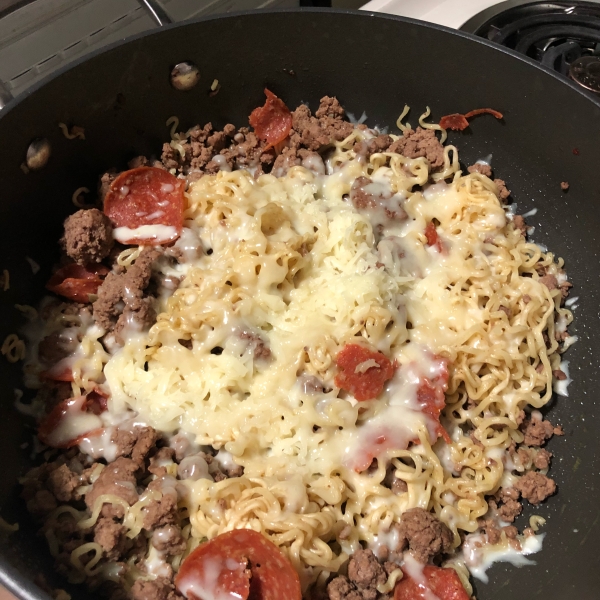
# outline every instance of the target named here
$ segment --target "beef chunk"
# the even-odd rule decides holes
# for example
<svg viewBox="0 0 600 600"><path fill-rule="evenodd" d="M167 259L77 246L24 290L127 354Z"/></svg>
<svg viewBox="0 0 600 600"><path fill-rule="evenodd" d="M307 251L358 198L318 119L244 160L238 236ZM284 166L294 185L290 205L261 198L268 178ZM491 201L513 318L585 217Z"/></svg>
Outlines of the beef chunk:
<svg viewBox="0 0 600 600"><path fill-rule="evenodd" d="M498 517L504 521L511 523L520 515L523 508L520 502L516 502L519 498L519 492L513 488L509 488L508 490L500 490L500 497L502 500L502 504L498 509ZM493 501L489 503L494 507Z"/></svg>
<svg viewBox="0 0 600 600"><path fill-rule="evenodd" d="M100 517L97 522L94 528L94 541L100 544L109 560L118 560L123 554L125 550L127 540L125 527L111 518Z"/></svg>
<svg viewBox="0 0 600 600"><path fill-rule="evenodd" d="M493 519L480 519L478 524L485 532L487 536L487 540L489 544L493 545L498 544L501 538L501 530L497 526Z"/></svg>
<svg viewBox="0 0 600 600"><path fill-rule="evenodd" d="M495 183L498 189L498 196L502 201L507 200L511 193L507 188L505 182L501 179L494 179L494 183Z"/></svg>
<svg viewBox="0 0 600 600"><path fill-rule="evenodd" d="M47 482L47 486L57 499L59 502L68 502L76 498L75 490L80 484L80 477L67 466L63 464L49 474Z"/></svg>
<svg viewBox="0 0 600 600"><path fill-rule="evenodd" d="M540 277L539 281L544 285L551 291L558 288L558 283L557 279L554 275L550 274L547 274L542 277Z"/></svg>
<svg viewBox="0 0 600 600"><path fill-rule="evenodd" d="M176 493L171 489L164 489L164 485L162 479L157 479L148 484L148 489L159 491L162 495L160 499L151 501L147 506L142 509L143 513L143 526L146 530L151 531L157 528L176 523L177 519L177 500Z"/></svg>
<svg viewBox="0 0 600 600"><path fill-rule="evenodd" d="M43 489L34 493L31 498L27 502L27 508L30 513L37 517L43 517L55 509L58 505L54 496L50 491Z"/></svg>
<svg viewBox="0 0 600 600"><path fill-rule="evenodd" d="M149 284L152 271L152 264L160 254L158 249L144 249L133 265L123 273L110 272L98 290L98 298L93 305L93 312L94 318L99 325L108 331L114 330L118 340L122 340L121 335L123 331L132 321L137 323L140 327L147 327L154 323L156 316L150 297L144 297L144 291ZM122 303L126 304L124 309Z"/></svg>
<svg viewBox="0 0 600 600"><path fill-rule="evenodd" d="M111 221L100 210L93 208L78 211L67 218L64 223L64 235L61 239L61 243L67 255L81 266L92 263L98 263L108 256L114 244Z"/></svg>
<svg viewBox="0 0 600 600"><path fill-rule="evenodd" d="M117 456L124 456L129 457L141 466L143 466L146 457L150 451L155 445L159 435L153 427L136 427L131 430L120 429L116 429L113 434L111 440L117 447Z"/></svg>
<svg viewBox="0 0 600 600"><path fill-rule="evenodd" d="M336 97L324 96L320 101L320 105L315 114L318 119L325 118L325 117L343 119L345 116L345 112Z"/></svg>
<svg viewBox="0 0 600 600"><path fill-rule="evenodd" d="M514 228L519 230L524 237L527 235L527 225L523 216L521 215L515 215L513 218L513 224Z"/></svg>
<svg viewBox="0 0 600 600"><path fill-rule="evenodd" d="M524 499L528 500L532 504L536 505L540 503L556 491L556 484L551 478L534 471L529 471L515 484L515 488L520 491Z"/></svg>
<svg viewBox="0 0 600 600"><path fill-rule="evenodd" d="M452 549L453 535L449 528L434 515L426 510L417 507L403 513L401 522L398 526L401 542L401 547L408 545L412 553L419 562L426 563L433 557L441 553L447 553Z"/></svg>
<svg viewBox="0 0 600 600"><path fill-rule="evenodd" d="M353 125L343 120L343 110L339 104L332 103L333 98L323 97L317 112L318 116L312 116L310 109L304 105L299 106L292 114L292 124L293 132L290 137L290 145L304 148L315 151L321 151L335 141L341 141L353 132Z"/></svg>
<svg viewBox="0 0 600 600"><path fill-rule="evenodd" d="M375 600L380 597L376 586L383 585L387 580L387 573L371 550L360 549L353 554L348 565L348 577L339 576L332 580L327 587L328 596L330 600Z"/></svg>
<svg viewBox="0 0 600 600"><path fill-rule="evenodd" d="M544 445L547 440L551 438L554 433L554 428L549 421L538 418L537 415L532 415L530 419L525 420L522 424L520 428L524 435L524 439L523 443L528 446L534 446L538 447Z"/></svg>
<svg viewBox="0 0 600 600"><path fill-rule="evenodd" d="M389 152L396 152L408 158L416 158L425 157L430 164L432 170L438 170L444 165L444 148L436 136L434 130L417 127L416 131L411 129L404 132L403 136L394 142L388 149Z"/></svg>
<svg viewBox="0 0 600 600"><path fill-rule="evenodd" d="M149 580L137 579L131 589L130 593L132 600L181 600L184 598L177 593L173 584L166 578L160 576L153 580Z"/></svg>
<svg viewBox="0 0 600 600"><path fill-rule="evenodd" d="M387 579L385 571L371 550L359 550L354 553L349 562L348 567L348 576L351 582L355 584L358 589L366 589L371 588L376 589L377 586L385 583Z"/></svg>
<svg viewBox="0 0 600 600"><path fill-rule="evenodd" d="M100 179L99 184L98 194L101 201L104 202L105 197L109 190L112 183L119 174L113 169L103 174Z"/></svg>
<svg viewBox="0 0 600 600"><path fill-rule="evenodd" d="M136 489L136 480L135 473L139 470L139 465L132 460L126 458L120 457L105 467L102 471L90 490L85 497L86 504L90 510L93 510L96 499L100 496L106 494L115 495L123 499L130 505L134 504L138 499L138 495ZM101 512L102 516L121 518L124 513L123 507L119 505L105 504Z"/></svg>
<svg viewBox="0 0 600 600"><path fill-rule="evenodd" d="M42 339L38 346L38 356L41 361L48 365L53 365L74 352L79 342L78 340L68 336L63 336L61 332L54 332Z"/></svg>
<svg viewBox="0 0 600 600"><path fill-rule="evenodd" d="M338 576L329 583L327 587L327 591L329 600L363 600L363 596L349 580L344 576Z"/></svg>
<svg viewBox="0 0 600 600"><path fill-rule="evenodd" d="M468 173L478 173L486 176L490 178L492 177L492 170L490 165L482 163L476 163L468 167Z"/></svg>
<svg viewBox="0 0 600 600"><path fill-rule="evenodd" d="M383 134L384 135L379 135L372 139L367 141L367 153L369 156L372 154L384 152L392 145L393 141L389 135Z"/></svg>
<svg viewBox="0 0 600 600"><path fill-rule="evenodd" d="M252 349L253 353L255 359L268 359L271 355L271 350L265 342L259 335L247 330L244 330L239 333L239 338L243 340L248 340L248 347Z"/></svg>
<svg viewBox="0 0 600 600"><path fill-rule="evenodd" d="M533 460L533 465L538 469L549 469L550 461L552 457L552 453L544 449L540 449L536 454Z"/></svg>
<svg viewBox="0 0 600 600"><path fill-rule="evenodd" d="M174 525L167 525L154 530L152 537L152 545L158 550L167 555L177 555L183 553L186 548L186 542L181 532L180 528Z"/></svg>
<svg viewBox="0 0 600 600"><path fill-rule="evenodd" d="M564 181L560 183L561 190L566 192L567 191L569 190L570 186L570 184L566 181Z"/></svg>

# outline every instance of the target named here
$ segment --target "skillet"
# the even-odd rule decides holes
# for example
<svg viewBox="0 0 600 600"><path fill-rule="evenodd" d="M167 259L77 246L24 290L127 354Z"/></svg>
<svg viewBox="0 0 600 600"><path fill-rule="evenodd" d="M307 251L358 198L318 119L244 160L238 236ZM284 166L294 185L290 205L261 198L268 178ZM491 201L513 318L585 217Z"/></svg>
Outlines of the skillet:
<svg viewBox="0 0 600 600"><path fill-rule="evenodd" d="M527 222L535 226L534 240L565 259L574 294L580 297L571 330L580 340L567 354L574 382L569 386L569 397L552 401L551 421L564 426L566 435L548 446L556 454L551 471L560 492L535 511L548 519L543 551L533 557L538 565L519 569L501 564L492 567L488 586L476 582L479 600L523 600L531 598L593 600L600 595L600 562L597 539L600 532L600 452L595 425L600 415L597 400L600 317L597 305L599 285L600 178L600 104L561 78L521 56L469 35L416 21L367 13L308 10L242 13L170 26L126 41L82 60L31 90L2 111L0 119L0 268L10 270L10 290L0 293L0 340L23 324L14 304L36 304L57 256L62 221L73 209L70 196L77 187L95 188L99 174L112 166L123 167L132 156L159 153L162 142L168 139L167 117L178 115L182 129L210 120L217 129L229 121L242 126L253 108L263 103L265 85L292 107L307 101L314 110L323 95L336 95L347 110L359 116L365 110L370 125L390 125L390 132L405 102L413 107L412 120L428 105L435 121L445 114L489 106L504 112L504 123L491 118L476 118L466 132L449 134L449 142L457 144L463 166L492 153L495 173L506 180L520 213L539 209ZM0 406L0 505L4 519L21 523L19 532L0 542L0 581L24 600L47 598L30 580L42 572L53 586L66 587L53 572L45 541L37 536L19 497L17 478L29 467L33 428L13 407L13 389L21 386L20 368L0 360L1 401ZM34 138L48 138L52 149L48 165L26 175L20 168L28 146ZM197 63L202 78L191 91L181 92L170 86L169 73L174 65L186 60ZM60 122L85 127L86 141L66 139L56 125ZM75 599L90 597L84 589L67 588ZM25 257L35 260L42 269L34 275ZM215 78L221 87L216 95L208 94ZM568 193L561 192L561 180L571 183Z"/></svg>

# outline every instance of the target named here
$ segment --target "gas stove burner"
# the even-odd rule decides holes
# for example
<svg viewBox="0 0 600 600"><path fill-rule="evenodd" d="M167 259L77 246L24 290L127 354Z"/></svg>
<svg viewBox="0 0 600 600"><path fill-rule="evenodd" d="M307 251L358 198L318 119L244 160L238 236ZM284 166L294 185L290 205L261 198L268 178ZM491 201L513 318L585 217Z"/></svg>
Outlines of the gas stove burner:
<svg viewBox="0 0 600 600"><path fill-rule="evenodd" d="M570 67L569 76L583 87L596 94L600 94L600 56L584 56L573 62Z"/></svg>
<svg viewBox="0 0 600 600"><path fill-rule="evenodd" d="M600 4L595 2L505 2L474 17L461 28L533 58L545 66L571 78L586 89L600 94Z"/></svg>

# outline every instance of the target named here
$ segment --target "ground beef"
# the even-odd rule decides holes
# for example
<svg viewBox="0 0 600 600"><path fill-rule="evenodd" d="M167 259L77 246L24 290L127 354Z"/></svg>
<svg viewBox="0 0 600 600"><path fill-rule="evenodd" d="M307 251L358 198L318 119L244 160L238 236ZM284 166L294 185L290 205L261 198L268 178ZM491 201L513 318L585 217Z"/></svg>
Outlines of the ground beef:
<svg viewBox="0 0 600 600"><path fill-rule="evenodd" d="M492 177L492 170L490 165L483 163L476 163L468 167L468 173L478 173L486 176L490 178Z"/></svg>
<svg viewBox="0 0 600 600"><path fill-rule="evenodd" d="M560 185L562 191L568 191L570 186L570 184L566 181L562 181Z"/></svg>
<svg viewBox="0 0 600 600"><path fill-rule="evenodd" d="M558 289L558 283L557 279L554 275L550 274L547 274L542 277L538 280L550 290Z"/></svg>
<svg viewBox="0 0 600 600"><path fill-rule="evenodd" d="M477 522L479 526L482 530L486 534L488 543L494 545L498 543L501 539L501 530L493 519L481 519Z"/></svg>
<svg viewBox="0 0 600 600"><path fill-rule="evenodd" d="M367 158L372 154L384 152L388 150L393 143L393 139L389 135L385 134L381 134L370 140L366 141Z"/></svg>
<svg viewBox="0 0 600 600"><path fill-rule="evenodd" d="M552 457L552 453L544 449L540 449L535 455L533 459L533 465L538 469L549 469L550 461Z"/></svg>
<svg viewBox="0 0 600 600"><path fill-rule="evenodd" d="M377 590L377 586L382 585L388 580L386 572L371 550L360 550L355 552L350 559L348 566L348 577L339 576L332 580L327 587L328 596L330 600L375 600L381 597Z"/></svg>
<svg viewBox="0 0 600 600"><path fill-rule="evenodd" d="M508 497L498 509L498 517L504 521L510 522L514 522L515 518L520 515L522 511L522 507L521 503Z"/></svg>
<svg viewBox="0 0 600 600"><path fill-rule="evenodd" d="M177 501L176 496L170 493L163 493L163 482L158 479L153 481L148 485L148 489L158 491L162 493L162 497L157 500L152 500L147 506L142 509L143 515L143 527L150 532L157 528L175 524L177 520Z"/></svg>
<svg viewBox="0 0 600 600"><path fill-rule="evenodd" d="M520 491L524 499L528 500L532 504L536 505L540 503L556 491L556 484L552 479L540 473L533 471L529 471L515 484L515 488Z"/></svg>
<svg viewBox="0 0 600 600"><path fill-rule="evenodd" d="M349 580L344 576L337 576L327 585L327 591L329 600L363 600L363 596Z"/></svg>
<svg viewBox="0 0 600 600"><path fill-rule="evenodd" d="M522 424L520 428L524 435L524 439L523 443L528 446L536 446L538 447L544 445L547 440L551 438L554 433L554 427L549 421L540 419L536 416L532 415L530 419L525 420Z"/></svg>
<svg viewBox="0 0 600 600"><path fill-rule="evenodd" d="M33 493L31 498L26 501L27 510L35 517L39 518L43 517L55 509L58 505L54 496L48 489L42 489Z"/></svg>
<svg viewBox="0 0 600 600"><path fill-rule="evenodd" d="M126 501L129 505L133 505L138 499L138 494L136 490L136 480L135 473L139 470L139 465L133 460L122 457L107 465L102 471L90 490L85 497L86 504L90 510L93 510L95 501L99 496L106 494L115 495ZM119 505L105 504L101 512L102 516L121 518L124 513L123 507Z"/></svg>
<svg viewBox="0 0 600 600"><path fill-rule="evenodd" d="M521 215L515 215L513 218L513 224L514 228L519 230L524 237L527 235L527 225L523 216Z"/></svg>
<svg viewBox="0 0 600 600"><path fill-rule="evenodd" d="M407 485L405 481L396 477L395 473L396 469L392 465L386 470L386 475L382 483L386 487L390 489L393 493L399 495L405 493L408 489Z"/></svg>
<svg viewBox="0 0 600 600"><path fill-rule="evenodd" d="M507 188L505 183L504 180L500 179L494 179L494 183L495 183L498 189L498 197L503 201L509 198L509 197L511 193Z"/></svg>
<svg viewBox="0 0 600 600"><path fill-rule="evenodd" d="M97 522L94 528L94 541L100 544L109 560L117 560L121 557L125 550L127 540L125 527L111 518L104 517L100 517Z"/></svg>
<svg viewBox="0 0 600 600"><path fill-rule="evenodd" d="M453 535L449 528L434 515L426 510L417 507L403 513L401 522L397 525L400 539L400 548L408 546L415 557L419 562L426 563L433 557L441 553L447 553L452 549Z"/></svg>
<svg viewBox="0 0 600 600"><path fill-rule="evenodd" d="M114 331L117 341L122 341L121 335L124 329L133 321L143 328L152 325L156 318L156 313L152 305L152 299L144 295L144 291L149 284L152 272L152 264L160 254L160 251L154 248L148 248L143 250L133 265L124 272L110 272L98 290L98 297L93 306L93 316L97 323L107 331Z"/></svg>
<svg viewBox="0 0 600 600"><path fill-rule="evenodd" d="M325 97L321 99L320 105L316 112L315 116L312 116L310 109L304 105L299 106L292 114L292 129L289 146L294 147L300 147L315 151L321 151L336 141L341 141L350 135L354 128L352 124L343 120L344 111L335 98Z"/></svg>
<svg viewBox="0 0 600 600"><path fill-rule="evenodd" d="M78 497L75 493L75 489L80 486L81 479L79 475L71 470L66 464L60 466L49 474L46 485L59 502L68 502Z"/></svg>
<svg viewBox="0 0 600 600"><path fill-rule="evenodd" d="M394 142L388 149L389 152L396 152L408 158L416 158L425 157L430 164L432 170L438 170L444 165L444 148L436 136L434 130L417 127L416 131L411 129L404 132L403 136Z"/></svg>
<svg viewBox="0 0 600 600"><path fill-rule="evenodd" d="M358 589L362 589L375 588L379 585L383 585L386 581L387 577L383 568L371 550L359 550L354 553L349 562L348 567L348 576L351 582L355 584Z"/></svg>
<svg viewBox="0 0 600 600"><path fill-rule="evenodd" d="M116 429L111 438L111 442L117 445L116 457L122 456L129 457L141 466L143 466L146 457L151 449L154 447L159 435L152 427L134 427L132 430Z"/></svg>
<svg viewBox="0 0 600 600"><path fill-rule="evenodd" d="M132 586L130 593L132 600L181 600L184 598L177 593L174 586L171 581L164 577L159 576L153 580L146 580L138 578Z"/></svg>
<svg viewBox="0 0 600 600"><path fill-rule="evenodd" d="M152 545L158 550L166 555L177 555L183 553L186 548L186 542L181 532L181 529L175 525L167 525L154 530L152 537Z"/></svg>
<svg viewBox="0 0 600 600"><path fill-rule="evenodd" d="M99 181L98 194L101 201L104 202L104 199L109 190L112 183L116 178L118 174L116 170L112 169L102 175Z"/></svg>
<svg viewBox="0 0 600 600"><path fill-rule="evenodd" d="M54 332L41 340L38 346L38 356L41 361L48 365L53 365L70 355L74 352L77 347L79 340L70 336L64 336L59 332Z"/></svg>
<svg viewBox="0 0 600 600"><path fill-rule="evenodd" d="M266 359L271 357L271 351L264 340L257 334L250 331L244 330L239 333L239 338L243 340L248 340L248 347L252 349L253 353L255 359Z"/></svg>
<svg viewBox="0 0 600 600"><path fill-rule="evenodd" d="M111 221L100 210L93 208L78 211L67 218L64 223L64 235L61 239L61 243L67 255L77 263L83 266L92 263L98 263L108 256L114 244Z"/></svg>

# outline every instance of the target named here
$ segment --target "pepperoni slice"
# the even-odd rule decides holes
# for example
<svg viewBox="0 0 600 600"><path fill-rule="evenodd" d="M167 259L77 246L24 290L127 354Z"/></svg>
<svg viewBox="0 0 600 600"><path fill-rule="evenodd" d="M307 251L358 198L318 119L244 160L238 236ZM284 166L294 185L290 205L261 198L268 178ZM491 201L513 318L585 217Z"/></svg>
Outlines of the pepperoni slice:
<svg viewBox="0 0 600 600"><path fill-rule="evenodd" d="M443 251L443 246L438 234L435 226L432 220L427 225L424 233L427 239L427 244L430 246L435 246L440 253L444 252Z"/></svg>
<svg viewBox="0 0 600 600"><path fill-rule="evenodd" d="M356 400L361 401L374 399L380 394L386 381L392 378L397 367L397 363L393 363L383 354L358 344L348 344L337 354L336 363L339 371L334 380L336 386L350 392Z"/></svg>
<svg viewBox="0 0 600 600"><path fill-rule="evenodd" d="M49 369L40 373L39 377L46 380L60 382L74 382L74 377L71 368L65 364L65 359L61 360L55 365Z"/></svg>
<svg viewBox="0 0 600 600"><path fill-rule="evenodd" d="M301 589L298 575L290 563L274 544L259 533L249 529L239 529L224 533L196 548L184 561L175 580L176 587L188 600L211 600L215 598L249 600L301 600Z"/></svg>
<svg viewBox="0 0 600 600"><path fill-rule="evenodd" d="M102 430L102 422L98 416L100 404L96 397L88 401L89 394L64 400L54 407L50 413L41 421L38 430L38 438L46 445L55 448L70 448L79 444L84 437L92 435Z"/></svg>
<svg viewBox="0 0 600 600"><path fill-rule="evenodd" d="M472 110L465 114L465 118L468 119L478 115L485 114L489 114L500 120L503 118L503 114L493 109L487 108L480 109L476 109Z"/></svg>
<svg viewBox="0 0 600 600"><path fill-rule="evenodd" d="M102 279L108 274L109 269L102 265L88 265L84 267L73 263L59 269L47 282L46 288L50 291L66 298L77 302L86 303L90 303L90 294L97 294L98 288L102 283Z"/></svg>
<svg viewBox="0 0 600 600"><path fill-rule="evenodd" d="M139 167L121 173L112 183L104 201L104 212L109 218L114 226L113 235L118 242L129 245L161 245L171 243L179 237L183 224L184 198L184 182L165 170L157 167Z"/></svg>
<svg viewBox="0 0 600 600"><path fill-rule="evenodd" d="M432 566L423 566L423 578L419 581L409 576L404 570L404 577L396 586L394 592L394 600L429 600L434 597L440 600L471 600L462 584L455 570L450 568L443 568Z"/></svg>
<svg viewBox="0 0 600 600"><path fill-rule="evenodd" d="M439 125L444 129L448 129L461 131L467 128L469 124L468 119L481 114L490 114L497 119L503 119L503 114L493 109L486 108L472 110L463 115L458 113L447 115L441 118Z"/></svg>
<svg viewBox="0 0 600 600"><path fill-rule="evenodd" d="M267 98L264 105L253 110L249 118L250 125L253 127L258 138L263 140L268 143L267 149L285 140L289 134L292 126L292 116L290 111L283 101L269 90L265 88L264 92Z"/></svg>
<svg viewBox="0 0 600 600"><path fill-rule="evenodd" d="M440 361L440 373L432 379L423 379L417 390L417 401L420 406L423 413L429 416L435 425L434 430L436 438L442 436L447 443L451 443L451 439L446 431L440 423L440 415L445 406L445 393L448 383L448 373L447 360L439 356L434 356L434 361Z"/></svg>
<svg viewBox="0 0 600 600"><path fill-rule="evenodd" d="M469 124L465 116L461 114L455 113L441 118L439 124L443 129L448 129L461 131L467 128Z"/></svg>

